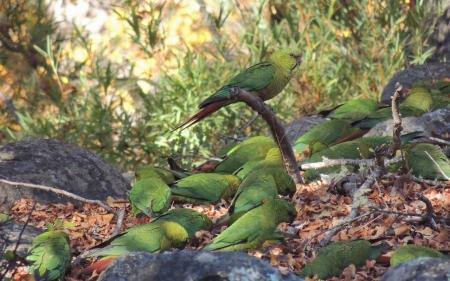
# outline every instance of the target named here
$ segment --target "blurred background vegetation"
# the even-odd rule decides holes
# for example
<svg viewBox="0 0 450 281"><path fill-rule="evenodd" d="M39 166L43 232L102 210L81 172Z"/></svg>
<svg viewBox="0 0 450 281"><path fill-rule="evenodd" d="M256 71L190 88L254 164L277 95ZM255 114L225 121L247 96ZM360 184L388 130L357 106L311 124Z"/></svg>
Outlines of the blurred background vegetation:
<svg viewBox="0 0 450 281"><path fill-rule="evenodd" d="M351 0L314 1L299 0L221 1L197 0L150 1L134 0L102 2L108 15L101 32L91 35L82 22L75 24L68 31L59 29L59 22L45 0L3 0L0 8L0 144L27 138L54 138L72 143L89 149L113 164L121 171L129 171L145 163L162 163L166 157L190 154L212 156L223 143L218 134L269 135L263 120L258 120L242 132L242 128L254 114L241 103L221 110L197 125L181 132L167 133L170 129L197 111L198 104L216 90L226 81L245 68L267 58L270 53L281 47L297 47L303 50L303 63L290 84L277 98L269 101L282 121L286 123L297 117L358 97L380 98L382 89L394 74L408 65L424 63L433 51L427 44L437 18L442 12L440 2L391 0L380 1L370 0L355 1ZM190 158L185 158L185 164L189 164Z"/></svg>

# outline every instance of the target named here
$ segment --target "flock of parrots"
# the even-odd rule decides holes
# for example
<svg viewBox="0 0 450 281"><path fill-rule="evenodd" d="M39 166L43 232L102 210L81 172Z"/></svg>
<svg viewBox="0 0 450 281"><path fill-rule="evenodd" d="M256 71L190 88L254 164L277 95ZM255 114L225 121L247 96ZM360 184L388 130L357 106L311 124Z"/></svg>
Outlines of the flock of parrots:
<svg viewBox="0 0 450 281"><path fill-rule="evenodd" d="M293 194L296 190L295 182L285 171L280 151L272 138L257 136L249 139L231 148L221 162L209 173L195 173L174 169L164 169L148 165L140 168L135 173L135 180L129 196L132 215L139 224L90 249L86 257L101 257L100 261L83 270L85 274L106 268L113 259L124 253L138 251L160 253L173 248L181 248L201 230L211 231L214 224L208 216L187 208L170 209L172 201L209 206L231 198L228 214L214 223L229 226L202 249L214 251L249 251L263 249L268 241L294 237L279 230L278 225L282 222L291 222L298 216L295 206L279 197ZM324 157L331 159L360 159L373 157L373 148L392 141L392 137L376 137L360 138L366 131L380 122L391 118L391 108L379 104L369 99L360 98L321 114L331 119L318 125L297 140L292 148L299 156L309 148L309 157L305 162L321 162ZM300 63L300 51L293 49L283 49L273 53L269 60L255 65L240 73L200 105L201 111L174 129L185 128L203 119L223 107L236 101L229 99L229 88L236 86L257 96L263 100L271 99L280 93L289 81L295 69ZM335 242L321 249L314 261L307 265L301 273L302 278L316 275L321 279L337 276L350 264L364 265L366 259L376 259L382 253L383 247L374 247L366 240ZM59 230L54 230L38 235L30 248L28 259L33 262L29 269L31 273L40 276L46 276L47 280L62 279L71 259L68 234ZM402 137L407 166L417 176L432 179L446 180L450 173L449 160L438 147L428 143L408 144L419 133L412 133ZM418 116L430 111L450 105L450 82L440 81L432 84L421 82L415 85L400 106L401 117ZM440 252L421 246L409 245L397 249L392 256L390 265L395 266L418 255L433 256L443 256ZM304 172L308 181L314 180L322 173L335 173L342 167L330 167Z"/></svg>

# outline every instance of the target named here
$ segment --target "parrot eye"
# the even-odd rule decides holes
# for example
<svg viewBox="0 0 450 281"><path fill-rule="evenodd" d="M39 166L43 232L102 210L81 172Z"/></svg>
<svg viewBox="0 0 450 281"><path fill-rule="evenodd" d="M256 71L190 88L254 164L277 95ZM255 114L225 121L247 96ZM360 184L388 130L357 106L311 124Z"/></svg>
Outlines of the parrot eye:
<svg viewBox="0 0 450 281"><path fill-rule="evenodd" d="M291 57L295 57L295 55L291 53L290 55Z"/></svg>

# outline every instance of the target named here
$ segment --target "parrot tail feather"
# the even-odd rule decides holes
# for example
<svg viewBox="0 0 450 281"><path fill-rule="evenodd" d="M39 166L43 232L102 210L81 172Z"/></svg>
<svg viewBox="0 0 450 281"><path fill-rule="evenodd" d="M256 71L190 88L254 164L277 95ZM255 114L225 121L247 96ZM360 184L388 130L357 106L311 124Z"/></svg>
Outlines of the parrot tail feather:
<svg viewBox="0 0 450 281"><path fill-rule="evenodd" d="M90 274L94 272L94 271L98 271L96 272L99 273L106 269L112 261L113 261L117 258L107 258L109 259L101 260L99 261L82 270L81 273L84 274Z"/></svg>
<svg viewBox="0 0 450 281"><path fill-rule="evenodd" d="M197 113L191 117L186 121L172 129L170 132L171 133L178 129L182 128L182 130L187 128L193 125L207 117L217 111L224 106L224 104L229 100L225 99L224 100L220 100L209 104L203 108Z"/></svg>

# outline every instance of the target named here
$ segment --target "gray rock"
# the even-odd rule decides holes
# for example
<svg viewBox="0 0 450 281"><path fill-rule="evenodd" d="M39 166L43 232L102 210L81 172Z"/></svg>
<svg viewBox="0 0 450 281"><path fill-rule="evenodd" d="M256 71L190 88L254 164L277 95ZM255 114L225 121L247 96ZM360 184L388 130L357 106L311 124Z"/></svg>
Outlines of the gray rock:
<svg viewBox="0 0 450 281"><path fill-rule="evenodd" d="M88 150L62 141L51 139L33 139L6 144L0 147L0 178L10 181L27 183L48 186L68 191L87 199L106 200L108 195L114 198L126 198L126 193L131 187L129 183L114 166L94 154ZM77 203L74 199L39 189L0 183L0 202L5 202L5 207L9 208L14 202L22 198L33 198L35 202L43 204L54 203L64 203L68 202Z"/></svg>
<svg viewBox="0 0 450 281"><path fill-rule="evenodd" d="M326 121L326 119L321 117L313 116L306 116L299 118L292 121L284 125L283 126L286 131L286 134L290 142L293 143L301 136L317 125L321 123Z"/></svg>
<svg viewBox="0 0 450 281"><path fill-rule="evenodd" d="M404 86L404 87L411 88L414 83L418 81L426 81L430 82L434 80L441 80L445 78L450 78L450 63L446 62L440 62L436 63L430 63L423 65L412 66L397 73L394 76L388 83L382 92L381 103L390 105L391 101L390 97L394 94L395 90L395 84L398 82Z"/></svg>
<svg viewBox="0 0 450 281"><path fill-rule="evenodd" d="M14 222L2 222L0 225L0 276L5 274L5 280L9 280L12 271L6 272L5 271L8 267L8 261L2 257L7 250L13 251L15 248L20 234L22 231L20 242L17 248L17 254L22 257L26 257L28 254L27 252L33 241L35 237L43 233L45 230L29 225L27 225L24 230L24 225L21 225Z"/></svg>
<svg viewBox="0 0 450 281"><path fill-rule="evenodd" d="M438 258L432 258L427 257L411 260L401 264L389 270L382 276L381 281L446 281L450 281L450 259Z"/></svg>
<svg viewBox="0 0 450 281"><path fill-rule="evenodd" d="M270 280L277 281L282 280L297 281L304 280L291 273L284 275L276 268L264 261L242 252L227 252L221 253L202 251L179 251L177 252L158 254L154 254L143 252L136 252L122 255L111 264L97 281L136 281L144 280L149 281L153 280L216 281L257 281Z"/></svg>
<svg viewBox="0 0 450 281"><path fill-rule="evenodd" d="M403 129L402 134L418 131L423 131L422 136L439 136L445 133L450 132L450 108L447 107L431 112L425 114L419 117L410 117L402 118L402 125ZM368 132L365 136L392 136L393 130L393 120L392 119L385 121L378 124Z"/></svg>
<svg viewBox="0 0 450 281"><path fill-rule="evenodd" d="M4 252L8 250L14 250L17 243L18 237L24 226L13 222L6 223L0 223L0 260L2 260ZM27 225L22 234L18 248L17 253L22 256L25 256L27 251L35 237L39 235L45 231L41 229L30 225Z"/></svg>

